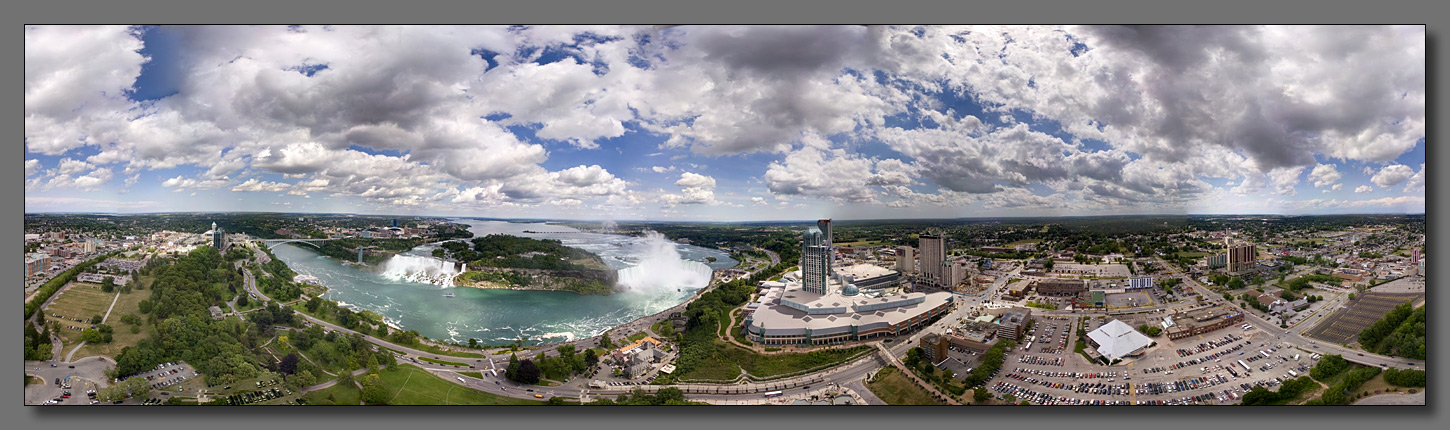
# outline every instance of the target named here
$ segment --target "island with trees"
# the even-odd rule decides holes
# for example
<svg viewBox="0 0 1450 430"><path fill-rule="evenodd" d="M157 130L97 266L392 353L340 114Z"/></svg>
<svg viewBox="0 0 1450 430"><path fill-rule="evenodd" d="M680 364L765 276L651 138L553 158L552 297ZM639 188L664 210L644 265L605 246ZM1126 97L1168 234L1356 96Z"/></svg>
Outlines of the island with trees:
<svg viewBox="0 0 1450 430"><path fill-rule="evenodd" d="M614 286L617 279L617 271L605 265L599 256L584 250L565 246L558 240L543 240L498 234L494 234L466 241L445 241L433 253L433 257L454 259L465 263L469 270L454 279L454 285L484 289L497 288L524 290L542 290L563 291L585 294L607 295L615 292Z"/></svg>

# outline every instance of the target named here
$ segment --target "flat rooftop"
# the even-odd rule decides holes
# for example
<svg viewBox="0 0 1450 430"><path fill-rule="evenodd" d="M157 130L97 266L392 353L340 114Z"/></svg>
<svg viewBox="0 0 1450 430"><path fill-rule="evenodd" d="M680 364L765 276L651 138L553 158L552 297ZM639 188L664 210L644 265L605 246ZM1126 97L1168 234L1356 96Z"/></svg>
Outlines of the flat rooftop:
<svg viewBox="0 0 1450 430"><path fill-rule="evenodd" d="M897 271L870 264L857 264L852 266L836 267L835 269L839 274L853 276L855 279L860 280L890 275L898 272Z"/></svg>
<svg viewBox="0 0 1450 430"><path fill-rule="evenodd" d="M766 331L771 335L804 334L808 329L817 334L830 334L847 330L852 326L862 327L873 326L885 327L898 324L949 302L953 294L944 292L922 293L910 293L887 297L869 298L859 297L844 297L837 294L818 295L798 290L782 292L782 299L763 302L752 314L751 324ZM801 303L811 307L841 307L844 312L824 314L813 314L784 304L792 296L796 296L791 300L812 299ZM882 309L858 311L858 306L866 307L886 305L893 302L906 302L901 305Z"/></svg>

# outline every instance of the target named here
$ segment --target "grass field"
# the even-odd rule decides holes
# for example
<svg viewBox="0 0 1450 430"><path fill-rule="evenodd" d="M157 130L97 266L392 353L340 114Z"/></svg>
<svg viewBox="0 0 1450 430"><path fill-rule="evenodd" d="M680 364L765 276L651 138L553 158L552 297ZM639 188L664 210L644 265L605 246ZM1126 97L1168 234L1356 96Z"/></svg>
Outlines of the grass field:
<svg viewBox="0 0 1450 430"><path fill-rule="evenodd" d="M632 343L641 339L648 336L648 334L643 332L639 332L641 333L636 333L627 337L628 341Z"/></svg>
<svg viewBox="0 0 1450 430"><path fill-rule="evenodd" d="M378 372L381 382L390 394L387 404L396 405L540 405L543 401L519 399L495 395L457 385L412 365L402 365L396 370L390 371L386 370Z"/></svg>
<svg viewBox="0 0 1450 430"><path fill-rule="evenodd" d="M879 398L891 405L931 405L942 404L937 401L924 389L894 367L887 367L882 369L877 373L872 381L867 383L867 388Z"/></svg>
<svg viewBox="0 0 1450 430"><path fill-rule="evenodd" d="M88 320L95 315L104 315L112 300L116 297L116 293L103 293L96 284L73 282L70 286L57 294L53 302L47 307L41 311L44 315L47 322L60 322L60 329L54 333L61 337L67 346L79 344L82 331L65 328L71 326L87 328L92 324ZM73 321L72 318L79 318L87 321L83 322ZM53 314L59 314L64 318L55 318ZM136 291L131 295L139 295Z"/></svg>
<svg viewBox="0 0 1450 430"><path fill-rule="evenodd" d="M1005 247L1014 247L1020 245L1040 243L1044 240L1041 239L1025 239L1003 245Z"/></svg>
<svg viewBox="0 0 1450 430"><path fill-rule="evenodd" d="M361 400L361 390L354 386L347 386L336 384L328 388L308 393L304 397L306 398L309 405L359 405Z"/></svg>
<svg viewBox="0 0 1450 430"><path fill-rule="evenodd" d="M113 340L110 344L94 345L89 343L76 353L74 357L78 358L97 355L102 355L115 358L123 348L136 345L140 340L148 336L149 327L139 309L139 302L150 297L150 290L135 291L129 293L121 294L105 323L113 327ZM137 334L131 332L132 325L121 322L121 317L128 314L134 314L141 318L140 330Z"/></svg>
<svg viewBox="0 0 1450 430"><path fill-rule="evenodd" d="M483 378L482 372L456 372L461 375L474 378L481 379Z"/></svg>

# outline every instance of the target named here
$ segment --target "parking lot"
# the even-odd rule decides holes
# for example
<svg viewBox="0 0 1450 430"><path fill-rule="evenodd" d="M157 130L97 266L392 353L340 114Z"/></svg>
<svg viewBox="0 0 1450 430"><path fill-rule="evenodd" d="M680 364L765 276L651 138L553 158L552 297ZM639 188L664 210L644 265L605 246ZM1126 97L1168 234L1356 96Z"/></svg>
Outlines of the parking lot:
<svg viewBox="0 0 1450 430"><path fill-rule="evenodd" d="M1424 294L1416 293L1391 293L1369 292L1358 298L1346 307L1331 314L1316 326L1304 332L1306 336L1344 345L1353 342L1361 331L1381 318L1396 306L1405 302L1421 298Z"/></svg>
<svg viewBox="0 0 1450 430"><path fill-rule="evenodd" d="M1109 294L1105 298L1105 305L1110 309L1116 309L1153 306L1155 303L1148 293L1139 291Z"/></svg>
<svg viewBox="0 0 1450 430"><path fill-rule="evenodd" d="M1268 335L1258 330L1236 326L1173 341L1164 337L1154 338L1160 344L1125 365L1108 366L1092 363L1070 349L1058 354L1043 353L1035 344L1030 352L1019 348L1009 353L1002 371L987 384L1001 400L1010 392L1018 401L1025 400L1037 404L1112 405L1228 404L1237 402L1244 393L1256 386L1276 386L1283 380L1302 375L1312 364L1309 354L1273 341ZM1037 321L1037 336L1047 336L1054 320L1046 319ZM1088 318L1090 331L1110 318ZM1071 324L1057 319L1057 326L1072 329ZM1075 334L1069 332L1068 345L1075 341ZM1061 333L1054 332L1053 339L1059 338Z"/></svg>

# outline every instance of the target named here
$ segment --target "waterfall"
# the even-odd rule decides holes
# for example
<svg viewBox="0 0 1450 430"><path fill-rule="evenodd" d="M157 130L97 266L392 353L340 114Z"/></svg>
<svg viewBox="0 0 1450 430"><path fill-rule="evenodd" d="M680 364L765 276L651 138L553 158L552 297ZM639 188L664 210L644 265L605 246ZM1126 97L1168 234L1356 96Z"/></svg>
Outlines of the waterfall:
<svg viewBox="0 0 1450 430"><path fill-rule="evenodd" d="M665 238L662 234L648 230L643 240L633 245L636 249L633 254L639 256L639 265L619 270L617 284L630 290L651 293L683 288L699 289L707 286L714 270L705 264L695 261L684 260L678 251L675 243Z"/></svg>
<svg viewBox="0 0 1450 430"><path fill-rule="evenodd" d="M398 254L389 259L385 264L382 276L395 281L407 281L433 284L443 286L453 286L453 278L460 273L455 268L454 263L440 259L424 256L405 254Z"/></svg>

